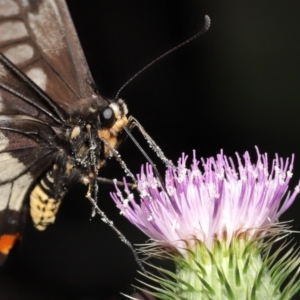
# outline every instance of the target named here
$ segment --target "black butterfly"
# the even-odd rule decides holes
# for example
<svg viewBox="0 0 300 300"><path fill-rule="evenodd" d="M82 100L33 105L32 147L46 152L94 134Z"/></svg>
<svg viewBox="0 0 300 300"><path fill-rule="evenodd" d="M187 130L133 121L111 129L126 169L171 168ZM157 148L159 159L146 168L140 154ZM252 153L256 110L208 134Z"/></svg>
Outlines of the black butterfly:
<svg viewBox="0 0 300 300"><path fill-rule="evenodd" d="M111 156L121 141L120 133L125 125L129 125L131 121L127 117L127 107L123 100L106 100L95 92L93 80L77 37L74 27L64 0L0 0L0 63L0 264L3 260L19 236L20 218L25 199L29 194L30 204L30 213L35 227L43 231L49 224L53 223L61 201L68 189L70 182L75 181L88 185L88 196L98 197L96 180L98 171L105 163L107 157Z"/></svg>

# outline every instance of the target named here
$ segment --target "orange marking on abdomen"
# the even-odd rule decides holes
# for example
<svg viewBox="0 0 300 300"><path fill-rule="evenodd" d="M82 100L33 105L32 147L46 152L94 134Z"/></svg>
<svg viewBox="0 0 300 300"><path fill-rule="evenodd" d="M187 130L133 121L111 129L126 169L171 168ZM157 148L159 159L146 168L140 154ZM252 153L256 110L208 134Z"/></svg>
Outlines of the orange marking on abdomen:
<svg viewBox="0 0 300 300"><path fill-rule="evenodd" d="M17 234L12 235L8 234L1 235L0 238L0 253L7 255L15 243L19 236L18 232Z"/></svg>

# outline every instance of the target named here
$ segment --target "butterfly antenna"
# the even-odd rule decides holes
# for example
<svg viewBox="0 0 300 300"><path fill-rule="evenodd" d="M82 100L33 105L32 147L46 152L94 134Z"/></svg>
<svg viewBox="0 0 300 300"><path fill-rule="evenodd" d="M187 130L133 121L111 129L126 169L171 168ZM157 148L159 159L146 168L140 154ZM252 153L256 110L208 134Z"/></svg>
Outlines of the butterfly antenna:
<svg viewBox="0 0 300 300"><path fill-rule="evenodd" d="M147 69L154 64L166 56L182 47L201 36L202 35L206 32L207 32L210 27L211 23L211 20L209 16L207 15L205 15L205 22L203 27L200 31L190 38L178 45L171 49L155 59L144 67L133 76L126 82L121 87L116 94L115 99L119 99L118 98L122 90L131 82L138 76Z"/></svg>

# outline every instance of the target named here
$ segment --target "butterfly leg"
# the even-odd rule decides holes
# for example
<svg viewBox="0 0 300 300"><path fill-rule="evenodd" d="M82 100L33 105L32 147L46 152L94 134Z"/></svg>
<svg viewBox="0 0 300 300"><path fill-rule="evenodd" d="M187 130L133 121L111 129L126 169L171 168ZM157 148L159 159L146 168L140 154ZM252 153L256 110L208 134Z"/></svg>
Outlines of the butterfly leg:
<svg viewBox="0 0 300 300"><path fill-rule="evenodd" d="M95 212L100 215L102 221L108 225L119 237L123 243L128 246L131 251L132 252L137 263L141 270L145 273L146 273L146 271L134 247L133 246L121 231L117 229L113 223L99 207L97 203L92 197L92 186L88 184L88 191L86 196L93 206Z"/></svg>

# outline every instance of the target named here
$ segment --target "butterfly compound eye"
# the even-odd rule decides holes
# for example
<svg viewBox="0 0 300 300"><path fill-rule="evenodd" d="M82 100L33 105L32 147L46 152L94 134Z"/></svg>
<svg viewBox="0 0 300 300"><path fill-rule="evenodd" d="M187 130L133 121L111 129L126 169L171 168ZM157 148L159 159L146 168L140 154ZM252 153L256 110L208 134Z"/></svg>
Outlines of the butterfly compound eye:
<svg viewBox="0 0 300 300"><path fill-rule="evenodd" d="M105 107L100 113L100 117L102 126L107 127L112 127L115 121L115 116L113 110L109 107Z"/></svg>

